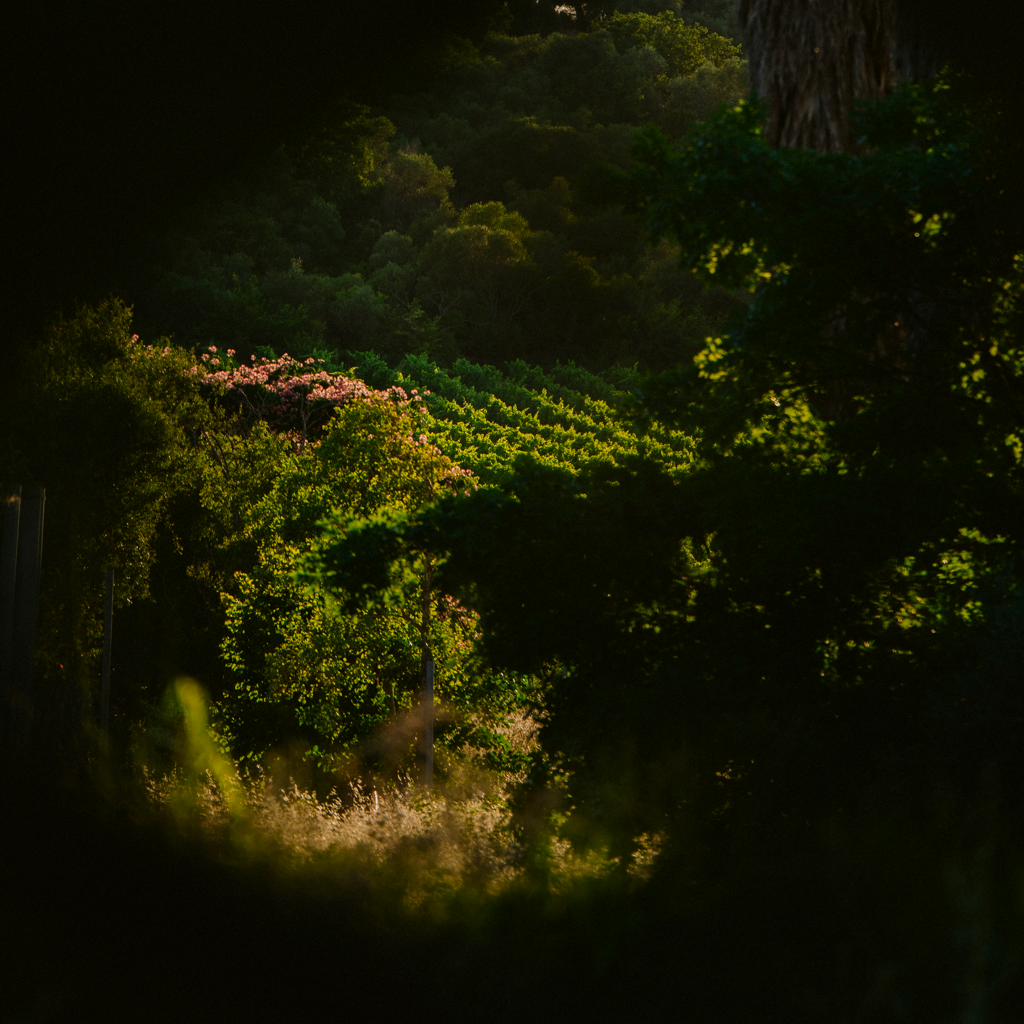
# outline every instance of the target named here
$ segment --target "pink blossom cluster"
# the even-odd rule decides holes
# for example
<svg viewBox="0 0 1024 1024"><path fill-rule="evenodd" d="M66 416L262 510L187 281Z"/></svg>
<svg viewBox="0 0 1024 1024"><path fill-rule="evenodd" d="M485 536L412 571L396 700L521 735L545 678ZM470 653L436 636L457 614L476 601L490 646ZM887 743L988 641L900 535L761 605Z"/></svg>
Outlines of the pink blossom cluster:
<svg viewBox="0 0 1024 1024"><path fill-rule="evenodd" d="M300 361L286 353L277 359L251 357L252 365L235 365L233 349L226 349L227 364L224 369L206 369L220 364L217 347L211 345L202 358L208 367L196 366L190 372L201 375L200 381L241 399L251 418L275 421L281 428L296 427L299 431L299 446L302 450L310 431L327 420L332 409L356 401L388 401L399 407L422 407L423 398L415 388L409 394L402 387L374 390L361 381L321 369L324 360L309 358ZM427 443L425 435L421 435L421 443Z"/></svg>
<svg viewBox="0 0 1024 1024"><path fill-rule="evenodd" d="M222 386L227 392L234 392L251 400L256 397L255 391L265 392L270 404L279 407L282 415L303 405L321 401L337 407L352 400L369 397L373 392L363 382L320 370L305 371L301 368L313 362L309 360L304 364L286 355L277 360L263 360L252 366L242 366L209 372L201 378L203 383Z"/></svg>
<svg viewBox="0 0 1024 1024"><path fill-rule="evenodd" d="M129 342L132 358L137 359L139 355L151 359L159 355L170 355L171 349L168 345L161 349L155 348L152 344L142 345L139 334L133 334Z"/></svg>
<svg viewBox="0 0 1024 1024"><path fill-rule="evenodd" d="M263 391L284 409L294 409L303 403L324 402L335 407L356 399L387 398L401 407L420 402L422 398L415 388L409 395L401 386L375 392L361 381L313 368L324 361L310 357L301 362L286 353L276 360L252 358L253 366L229 366L224 369L204 373L200 380L205 384L217 385L251 399L255 390ZM210 346L201 359L213 365L219 365L216 346ZM228 348L227 357L234 357L235 351ZM203 368L197 366L193 372L202 373Z"/></svg>

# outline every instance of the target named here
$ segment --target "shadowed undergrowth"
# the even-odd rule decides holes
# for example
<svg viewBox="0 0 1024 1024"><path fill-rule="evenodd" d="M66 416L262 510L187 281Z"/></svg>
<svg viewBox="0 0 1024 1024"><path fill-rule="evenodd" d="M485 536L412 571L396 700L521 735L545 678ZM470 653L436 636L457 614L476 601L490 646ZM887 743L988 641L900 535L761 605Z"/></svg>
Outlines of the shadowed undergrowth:
<svg viewBox="0 0 1024 1024"><path fill-rule="evenodd" d="M428 794L411 786L353 782L327 797L263 774L240 780L234 797L226 797L212 770L151 772L146 783L56 785L25 775L3 792L4 960L13 983L5 985L4 1021L90 1021L101 1006L112 1020L207 1020L347 1018L356 1013L462 1012L476 1005L491 1021L585 1013L616 1020L673 1008L672 1019L703 1021L1010 1021L1018 1018L1024 957L1024 844L1018 818L1001 806L998 777L983 778L973 793L887 793L854 815L775 832L671 835L660 853L651 839L628 866L572 848L553 833L531 841L516 831L502 779L469 772Z"/></svg>

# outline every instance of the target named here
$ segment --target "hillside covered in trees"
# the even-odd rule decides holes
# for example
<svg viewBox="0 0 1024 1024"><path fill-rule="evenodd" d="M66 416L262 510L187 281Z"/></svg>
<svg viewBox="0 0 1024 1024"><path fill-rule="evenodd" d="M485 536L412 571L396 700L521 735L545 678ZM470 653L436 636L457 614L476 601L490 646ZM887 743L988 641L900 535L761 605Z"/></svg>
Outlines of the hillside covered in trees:
<svg viewBox="0 0 1024 1024"><path fill-rule="evenodd" d="M1002 83L913 35L915 6L893 7L891 67L872 84L861 73L870 47L829 59L860 86L794 114L783 85L822 23L776 3L498 3L422 45L429 56L384 86L339 92L206 190L192 190L134 237L104 299L65 309L24 350L0 415L6 538L16 491L46 487L45 527L33 670L19 676L20 610L2 647L9 778L3 809L22 837L3 852L10 875L58 879L24 886L7 916L4 953L19 969L11 1004L22 1019L79 1019L106 997L100 964L110 956L124 982L111 1005L178 1020L160 965L190 976L194 922L217 919L219 962L237 983L196 977L190 1017L215 1020L266 1009L340 1012L305 976L392 985L394 1007L493 1005L497 991L590 1013L636 1016L675 1004L698 1020L1012 1021L1024 1004L1024 576L1024 371L1018 117ZM267 992L256 965L267 955L282 976ZM51 947L43 921L62 922Z"/></svg>

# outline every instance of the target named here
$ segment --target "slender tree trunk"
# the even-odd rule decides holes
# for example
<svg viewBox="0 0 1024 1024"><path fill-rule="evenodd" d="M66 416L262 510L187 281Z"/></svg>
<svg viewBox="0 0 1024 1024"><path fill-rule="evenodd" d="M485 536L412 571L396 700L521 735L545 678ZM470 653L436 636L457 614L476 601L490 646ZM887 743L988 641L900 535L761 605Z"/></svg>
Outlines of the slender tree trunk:
<svg viewBox="0 0 1024 1024"><path fill-rule="evenodd" d="M433 784L434 756L434 659L429 653L424 662L424 683L422 700L425 710L425 742L424 785L427 790L431 789Z"/></svg>
<svg viewBox="0 0 1024 1024"><path fill-rule="evenodd" d="M430 636L431 580L432 560L428 554L425 559L421 631L422 655L422 684L420 705L423 721L423 783L426 788L431 788L433 780L434 675L434 662L429 644Z"/></svg>

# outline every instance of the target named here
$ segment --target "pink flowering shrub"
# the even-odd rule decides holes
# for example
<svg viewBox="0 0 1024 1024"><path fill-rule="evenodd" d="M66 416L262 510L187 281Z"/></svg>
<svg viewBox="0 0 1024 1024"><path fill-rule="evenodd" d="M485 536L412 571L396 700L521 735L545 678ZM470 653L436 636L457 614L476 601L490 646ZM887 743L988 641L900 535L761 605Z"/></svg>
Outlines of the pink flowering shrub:
<svg viewBox="0 0 1024 1024"><path fill-rule="evenodd" d="M423 559L413 558L403 565L380 608L349 614L320 588L297 578L305 555L320 542L324 518L337 513L357 520L386 510L411 511L447 491L475 486L474 474L458 465L433 443L432 420L422 393L400 387L375 389L349 375L328 372L321 360L284 356L239 362L234 351L211 345L192 366L181 366L175 377L212 401L198 401L209 417L190 434L198 459L199 500L207 517L196 540L203 560L190 570L220 596L224 616L220 647L226 685L213 710L219 736L235 756L254 763L287 736L302 736L323 763L344 757L412 712L418 701L422 648L426 641L435 659L435 693L447 719L438 725L438 744L461 750L470 716L499 714L491 707L508 688L479 667L479 617L437 588L429 595L430 614L423 615ZM157 369L155 352L135 341L138 361ZM392 771L410 752L397 751Z"/></svg>
<svg viewBox="0 0 1024 1024"><path fill-rule="evenodd" d="M247 493L224 517L226 548L255 550L255 562L237 566L223 584L226 634L220 647L232 683L216 705L217 727L237 757L255 760L280 741L281 722L329 759L369 739L417 706L422 646L427 641L436 660L435 693L461 717L477 712L491 697L476 663L480 628L476 614L439 590L430 594L431 613L424 619L423 560L415 557L404 563L378 608L349 614L320 585L297 578L305 556L320 542L323 520L334 513L357 520L387 510L408 511L434 499L442 490L472 485L471 474L444 456L421 429L428 414L398 389L381 392L366 389L340 406L301 459L288 452L286 438L271 435L266 422L257 423L247 435L228 436L225 444L238 458L226 459L224 464L263 467L279 452L264 494Z"/></svg>

